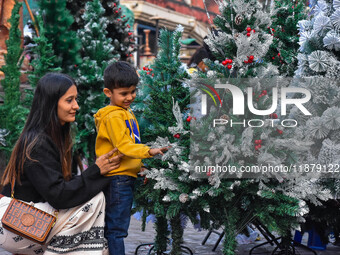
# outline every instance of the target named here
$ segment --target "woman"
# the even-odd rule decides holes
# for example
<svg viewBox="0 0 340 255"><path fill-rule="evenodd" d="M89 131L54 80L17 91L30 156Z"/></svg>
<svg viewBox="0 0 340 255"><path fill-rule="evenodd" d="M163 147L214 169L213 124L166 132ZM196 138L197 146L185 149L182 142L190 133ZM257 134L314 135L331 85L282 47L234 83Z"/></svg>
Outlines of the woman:
<svg viewBox="0 0 340 255"><path fill-rule="evenodd" d="M36 207L52 214L59 210L56 223L49 236L45 246L32 242L4 229L0 226L0 247L13 253L24 254L66 254L70 252L81 254L102 254L105 246L105 239L103 239L105 200L101 190L111 181L104 174L119 167L121 155L110 159L115 150L97 159L95 164L78 176L71 176L71 155L72 141L70 129L70 123L75 121L76 112L79 108L77 101L77 88L73 79L66 75L58 73L48 73L39 80L34 97L31 110L24 128L15 146L1 181L4 186L2 193L5 197L0 200L0 218L3 215L10 201L11 189L10 184L15 176L14 197L27 202L34 202Z"/></svg>

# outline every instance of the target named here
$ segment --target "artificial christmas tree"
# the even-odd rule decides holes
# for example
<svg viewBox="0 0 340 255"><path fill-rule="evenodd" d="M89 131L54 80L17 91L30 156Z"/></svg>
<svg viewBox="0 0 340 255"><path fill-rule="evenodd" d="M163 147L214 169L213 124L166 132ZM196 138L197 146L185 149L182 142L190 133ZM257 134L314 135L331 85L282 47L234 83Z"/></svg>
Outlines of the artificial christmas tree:
<svg viewBox="0 0 340 255"><path fill-rule="evenodd" d="M340 85L339 81L340 73L340 1L336 0L331 0L327 1L310 1L310 9L309 18L299 22L300 40L300 52L297 57L299 62L294 85L308 89L313 96L310 101L308 106L311 110L312 116L302 119L303 128L311 141L313 141L313 145L309 155L309 163L315 164L322 167L322 173L323 177L330 177L330 179L324 178L319 181L332 191L332 201L328 201L321 206L313 206L309 214L307 219L317 225L316 229L325 229L325 226L334 230L337 234L336 239L340 241L339 232L339 217L330 217L330 215L338 215L339 208L338 203L338 193L340 189L340 184L338 180L332 178L337 178L338 174L334 173L334 167L339 166L340 148ZM291 116L295 117L299 114L292 108ZM325 241L327 236L324 231L319 233Z"/></svg>
<svg viewBox="0 0 340 255"><path fill-rule="evenodd" d="M45 34L46 32L42 20L40 16L36 16L36 20L39 31L39 37L37 36L33 38L34 45L31 49L33 59L31 62L31 66L33 67L33 71L31 71L28 77L29 78L29 82L32 88L25 91L25 107L30 108L33 99L34 91L37 85L39 79L44 75L49 72L57 72L61 70L61 68L53 68L55 56L52 48L52 44L48 42Z"/></svg>
<svg viewBox="0 0 340 255"><path fill-rule="evenodd" d="M106 29L107 33L106 36L112 39L112 44L114 47L114 51L111 53L115 55L119 54L121 60L125 60L129 57L131 57L131 53L135 50L135 42L133 34L133 16L128 14L133 13L124 6L120 5L120 0L115 0L113 1L101 1L105 12L103 16L107 18L108 23ZM82 16L85 11L85 4L89 1L73 0L67 0L67 8L69 9L75 20L75 21L72 25L72 30L77 31L85 26L85 22Z"/></svg>
<svg viewBox="0 0 340 255"><path fill-rule="evenodd" d="M305 1L299 0L285 0L281 1L275 1L273 20L271 26L267 26L268 31L273 37L273 41L265 58L264 59L265 62L270 62L278 66L279 74L292 77L297 67L297 55L299 47L299 40L297 24L301 20L306 18Z"/></svg>
<svg viewBox="0 0 340 255"><path fill-rule="evenodd" d="M171 227L172 246L170 255L181 254L181 246L183 235L183 230L181 224L181 214L187 210L187 204L181 193L189 193L189 187L181 177L183 174L183 169L178 168L182 161L188 161L188 145L189 147L188 123L184 121L187 117L181 114L181 110L185 110L189 102L189 88L184 86L183 81L188 76L179 59L180 45L179 41L182 33L182 28L179 27L174 33L166 30L161 30L160 35L160 50L154 63L140 71L141 79L141 89L142 94L138 94L140 103L134 106L140 113L144 110L138 118L141 126L143 142L153 142L157 139L156 143L152 143L152 146L160 146L173 145L163 157L164 162L157 159L149 159L144 161L145 167L149 168L142 173L147 176L144 183L140 185L136 193L136 210L142 210L144 219L150 213L155 214L156 218L155 229L156 227L155 248L158 255L167 250L168 222ZM170 115L173 111L174 115Z"/></svg>
<svg viewBox="0 0 340 255"><path fill-rule="evenodd" d="M40 10L43 17L44 22L46 31L46 36L53 47L54 52L56 56L54 60L54 67L62 67L63 71L68 72L72 72L74 65L79 65L81 62L80 54L79 53L81 46L80 41L77 37L75 32L70 30L70 27L74 20L66 8L66 0L53 0L51 1L43 0L39 2Z"/></svg>
<svg viewBox="0 0 340 255"><path fill-rule="evenodd" d="M121 60L126 60L127 58L132 56L132 54L135 50L135 41L133 32L133 28L131 26L130 22L131 17L127 17L127 11L124 11L124 7L121 6L119 0L115 0L111 1L103 1L103 6L105 10L105 15L109 22L107 27L108 37L112 38L112 43L114 47L113 55L119 54Z"/></svg>
<svg viewBox="0 0 340 255"><path fill-rule="evenodd" d="M23 60L21 42L21 33L19 26L20 14L19 14L22 4L15 0L15 4L12 10L12 14L9 20L11 27L9 33L9 38L6 42L7 48L7 54L4 56L6 64L0 68L0 70L5 74L5 78L0 82L4 90L4 104L0 106L0 128L3 134L7 135L3 137L6 139L5 143L0 143L0 149L4 150L8 156L9 156L15 143L19 136L25 123L25 119L28 113L28 110L22 106L21 94L19 89L20 87L20 78L21 74L20 69Z"/></svg>
<svg viewBox="0 0 340 255"><path fill-rule="evenodd" d="M85 23L82 17L85 11L85 4L91 0L67 0L66 7L70 12L74 19L74 21L72 25L71 24L71 28L73 31L77 31L80 29L84 28L85 24Z"/></svg>
<svg viewBox="0 0 340 255"><path fill-rule="evenodd" d="M107 33L106 28L108 21L103 15L105 11L102 6L99 0L94 0L87 3L85 8L85 12L82 17L85 22L85 28L78 31L78 36L81 40L84 56L85 54L82 65L76 67L77 73L78 95L80 108L79 113L77 116L77 124L78 130L76 140L75 149L80 154L84 155L89 161L91 164L95 159L95 149L96 131L93 116L101 107L104 107L105 96L103 92L103 73L105 68L113 61L114 61L120 57L117 55L113 55L114 48L111 44L111 39L106 37Z"/></svg>
<svg viewBox="0 0 340 255"><path fill-rule="evenodd" d="M266 13L255 0L236 0L232 1L219 1L220 13L214 21L217 28L209 35L206 42L219 61L205 60L210 70L205 74L194 74L190 82L191 86L197 88L202 99L202 116L191 124L191 165L198 170L192 169L191 178L205 179L190 196L192 200L196 199L206 206L210 220L223 227L225 233L224 254L233 254L236 246L235 237L246 225L254 220L259 220L285 237L282 245L287 252L293 249L289 244L291 226L297 226L298 221L303 221L302 215L307 214L306 199L318 205L320 199L325 200L331 196L329 190L325 189L314 179L306 178L302 175L289 170L286 166L307 162L312 143L301 129L286 126L287 116L281 107L277 107L278 101L275 97L278 91L283 91L291 85L289 80L274 76L279 73L277 67L265 59L273 44L273 37L267 30L272 26L271 13ZM217 166L226 167L222 172ZM210 94L212 102L205 98ZM278 171L266 171L270 168ZM219 84L219 90L214 85ZM248 99L244 102L245 95ZM207 102L204 107L203 101Z"/></svg>

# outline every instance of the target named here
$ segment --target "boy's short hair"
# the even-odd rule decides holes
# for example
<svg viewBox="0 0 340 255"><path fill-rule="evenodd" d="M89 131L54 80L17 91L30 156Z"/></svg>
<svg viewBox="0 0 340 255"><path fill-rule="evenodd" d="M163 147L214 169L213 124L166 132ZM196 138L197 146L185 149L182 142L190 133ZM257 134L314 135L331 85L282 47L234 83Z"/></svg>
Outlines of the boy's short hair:
<svg viewBox="0 0 340 255"><path fill-rule="evenodd" d="M111 90L117 88L121 88L133 86L137 86L138 82L139 82L139 78L134 67L127 62L123 61L118 61L111 64L105 69L104 74L104 82L105 88L107 88Z"/></svg>

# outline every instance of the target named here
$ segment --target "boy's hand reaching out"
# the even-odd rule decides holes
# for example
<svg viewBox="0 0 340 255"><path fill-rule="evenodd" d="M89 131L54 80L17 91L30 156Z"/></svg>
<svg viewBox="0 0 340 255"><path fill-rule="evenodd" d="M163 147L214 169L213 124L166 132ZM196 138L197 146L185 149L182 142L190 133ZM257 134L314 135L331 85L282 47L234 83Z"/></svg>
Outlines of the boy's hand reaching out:
<svg viewBox="0 0 340 255"><path fill-rule="evenodd" d="M149 150L149 154L152 156L158 155L159 154L164 155L164 151L165 152L171 147L164 147L162 148L154 148Z"/></svg>

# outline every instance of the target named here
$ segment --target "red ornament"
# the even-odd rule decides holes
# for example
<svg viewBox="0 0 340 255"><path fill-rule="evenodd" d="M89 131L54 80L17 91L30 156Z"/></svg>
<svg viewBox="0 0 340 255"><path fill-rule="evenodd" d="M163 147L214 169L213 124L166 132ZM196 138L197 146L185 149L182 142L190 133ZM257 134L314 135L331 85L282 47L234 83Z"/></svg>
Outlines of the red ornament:
<svg viewBox="0 0 340 255"><path fill-rule="evenodd" d="M283 134L283 131L279 129L277 129L277 131L280 135Z"/></svg>
<svg viewBox="0 0 340 255"><path fill-rule="evenodd" d="M272 57L273 61L275 58L276 57Z"/></svg>
<svg viewBox="0 0 340 255"><path fill-rule="evenodd" d="M121 7L118 9L121 10Z"/></svg>
<svg viewBox="0 0 340 255"><path fill-rule="evenodd" d="M119 13L117 9L115 12L117 15Z"/></svg>
<svg viewBox="0 0 340 255"><path fill-rule="evenodd" d="M279 116L275 113L273 113L269 115L272 119L277 119L278 117Z"/></svg>
<svg viewBox="0 0 340 255"><path fill-rule="evenodd" d="M143 70L146 70L146 67L144 65Z"/></svg>
<svg viewBox="0 0 340 255"><path fill-rule="evenodd" d="M149 71L149 69L150 68L146 67L146 71Z"/></svg>
<svg viewBox="0 0 340 255"><path fill-rule="evenodd" d="M255 33L255 29L251 30L254 32L252 33Z"/></svg>
<svg viewBox="0 0 340 255"><path fill-rule="evenodd" d="M121 21L121 19L117 19L117 21Z"/></svg>
<svg viewBox="0 0 340 255"><path fill-rule="evenodd" d="M180 133L179 135L178 133L174 135L174 139L175 138L179 139L180 137Z"/></svg>
<svg viewBox="0 0 340 255"><path fill-rule="evenodd" d="M144 179L143 183L146 184L147 184L148 180L147 176L146 178L145 176Z"/></svg>
<svg viewBox="0 0 340 255"><path fill-rule="evenodd" d="M232 68L232 65L228 65L227 68L230 69Z"/></svg>
<svg viewBox="0 0 340 255"><path fill-rule="evenodd" d="M149 70L151 73L153 69L149 68Z"/></svg>
<svg viewBox="0 0 340 255"><path fill-rule="evenodd" d="M147 72L147 75L150 75L150 72Z"/></svg>
<svg viewBox="0 0 340 255"><path fill-rule="evenodd" d="M131 32L129 32L128 35L130 36L134 33Z"/></svg>
<svg viewBox="0 0 340 255"><path fill-rule="evenodd" d="M233 60L231 59L227 59L227 61L229 64L233 63Z"/></svg>
<svg viewBox="0 0 340 255"><path fill-rule="evenodd" d="M127 26L129 29L131 27L128 23Z"/></svg>
<svg viewBox="0 0 340 255"><path fill-rule="evenodd" d="M243 62L246 64L249 62L246 60Z"/></svg>
<svg viewBox="0 0 340 255"><path fill-rule="evenodd" d="M267 91L265 89L264 91L263 89L262 94L267 95Z"/></svg>
<svg viewBox="0 0 340 255"><path fill-rule="evenodd" d="M250 57L249 55L249 60L254 60L254 56L252 54Z"/></svg>
<svg viewBox="0 0 340 255"><path fill-rule="evenodd" d="M247 29L247 32L250 32L252 29L249 27L247 27L246 31Z"/></svg>
<svg viewBox="0 0 340 255"><path fill-rule="evenodd" d="M186 120L188 122L190 122L192 118L191 116L188 116Z"/></svg>
<svg viewBox="0 0 340 255"><path fill-rule="evenodd" d="M246 34L248 38L249 36L250 38L250 33L249 32Z"/></svg>
<svg viewBox="0 0 340 255"><path fill-rule="evenodd" d="M222 60L222 65L225 65L223 66L227 65L227 61L225 59L223 62Z"/></svg>
<svg viewBox="0 0 340 255"><path fill-rule="evenodd" d="M116 7L116 3L114 3L114 7Z"/></svg>
<svg viewBox="0 0 340 255"><path fill-rule="evenodd" d="M280 56L280 53L276 54L279 56Z"/></svg>
<svg viewBox="0 0 340 255"><path fill-rule="evenodd" d="M154 73L152 73L152 77L154 77Z"/></svg>
<svg viewBox="0 0 340 255"><path fill-rule="evenodd" d="M134 55L130 54L130 58L131 57Z"/></svg>

